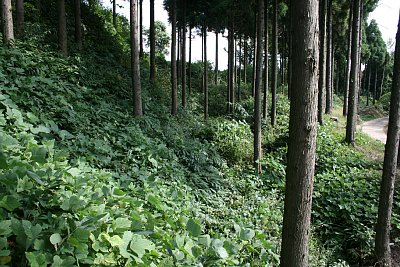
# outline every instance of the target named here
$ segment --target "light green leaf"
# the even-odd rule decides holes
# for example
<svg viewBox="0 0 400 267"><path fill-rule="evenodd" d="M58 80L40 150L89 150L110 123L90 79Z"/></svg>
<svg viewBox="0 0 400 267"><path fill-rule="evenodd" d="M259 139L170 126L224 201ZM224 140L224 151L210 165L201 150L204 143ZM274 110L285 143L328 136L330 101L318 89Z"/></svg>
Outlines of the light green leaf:
<svg viewBox="0 0 400 267"><path fill-rule="evenodd" d="M247 228L242 228L240 233L240 237L242 240L246 240L248 241L252 239L255 235L255 231L253 229Z"/></svg>
<svg viewBox="0 0 400 267"><path fill-rule="evenodd" d="M131 254L127 251L128 246L131 240L132 240L133 234L131 231L125 231L123 235L122 241L123 241L121 245L120 244L119 249L121 256L128 259L129 258L131 258Z"/></svg>
<svg viewBox="0 0 400 267"><path fill-rule="evenodd" d="M2 236L6 236L12 232L11 224L11 220L4 220L0 221L0 235Z"/></svg>
<svg viewBox="0 0 400 267"><path fill-rule="evenodd" d="M40 176L39 176L35 173L31 171L27 170L27 175L35 181L40 185L44 185L46 184L42 181Z"/></svg>
<svg viewBox="0 0 400 267"><path fill-rule="evenodd" d="M59 233L55 233L50 236L50 240L51 244L55 245L59 245L62 241L62 238L60 234Z"/></svg>
<svg viewBox="0 0 400 267"><path fill-rule="evenodd" d="M108 239L108 240L112 247L118 247L122 245L123 241L118 235L115 235L109 238Z"/></svg>
<svg viewBox="0 0 400 267"><path fill-rule="evenodd" d="M31 152L32 152L31 160L32 160L38 163L46 163L46 155L47 153L45 148L43 147L35 147L37 148L33 148Z"/></svg>
<svg viewBox="0 0 400 267"><path fill-rule="evenodd" d="M131 228L131 222L128 218L124 218L120 217L115 220L113 224L114 226L113 228L116 230L126 230Z"/></svg>
<svg viewBox="0 0 400 267"><path fill-rule="evenodd" d="M139 258L144 257L142 256L146 253L146 249L148 251L154 250L155 248L155 246L152 241L149 240L145 238L140 235L135 235L132 239L130 246L131 249L136 253Z"/></svg>
<svg viewBox="0 0 400 267"><path fill-rule="evenodd" d="M192 236L197 237L201 234L201 229L200 225L193 220L194 219L189 219L187 223L186 228L188 230Z"/></svg>

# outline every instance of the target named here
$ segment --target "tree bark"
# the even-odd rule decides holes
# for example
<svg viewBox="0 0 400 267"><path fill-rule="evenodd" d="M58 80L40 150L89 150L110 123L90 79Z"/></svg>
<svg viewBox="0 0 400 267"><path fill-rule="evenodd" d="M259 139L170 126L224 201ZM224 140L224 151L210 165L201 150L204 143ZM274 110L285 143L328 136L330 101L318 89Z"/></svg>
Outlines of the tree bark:
<svg viewBox="0 0 400 267"><path fill-rule="evenodd" d="M218 32L215 32L216 41L215 44L215 69L214 80L214 84L217 85L218 83L218 35L219 37Z"/></svg>
<svg viewBox="0 0 400 267"><path fill-rule="evenodd" d="M320 11L319 18L320 16L320 22L319 26L320 32L320 38L319 67L318 100L318 121L322 126L323 122L323 115L325 111L326 107L326 63L327 47L326 36L327 32L326 28L327 6L327 0L322 0L319 11Z"/></svg>
<svg viewBox="0 0 400 267"><path fill-rule="evenodd" d="M188 69L189 89L189 95L191 94L192 86L191 66L192 62L192 28L190 25L189 30L189 60Z"/></svg>
<svg viewBox="0 0 400 267"><path fill-rule="evenodd" d="M24 33L24 0L16 0L16 33L18 37L22 37Z"/></svg>
<svg viewBox="0 0 400 267"><path fill-rule="evenodd" d="M263 41L264 19L264 0L258 0L257 3L258 8L257 29L257 41L256 48L257 46L256 63L255 91L254 108L254 153L253 162L255 169L257 173L261 173L262 170L260 161L262 156L261 137L262 137L261 130L261 93L263 70Z"/></svg>
<svg viewBox="0 0 400 267"><path fill-rule="evenodd" d="M355 139L355 134L357 118L358 95L359 87L359 63L360 49L359 42L352 42L352 51L351 68L349 98L349 107L347 119L346 134L346 143L354 145ZM360 5L360 0L354 0L353 26L352 35L352 40L359 40L360 30L360 22L359 24L361 10Z"/></svg>
<svg viewBox="0 0 400 267"><path fill-rule="evenodd" d="M383 264L380 266L391 267L392 265L391 260L390 239L391 217L393 203L394 187L396 177L399 140L400 116L400 17L399 19L398 30L396 40L395 58L393 74L393 80L391 92L390 110L387 140L385 147L385 152L383 172L380 193L378 212L378 218L376 230L375 245L375 252L378 262Z"/></svg>
<svg viewBox="0 0 400 267"><path fill-rule="evenodd" d="M331 103L332 97L332 80L331 82L332 76L332 1L334 0L326 0L328 1L327 22L327 48L326 69L326 104L325 113L327 114L331 114L332 110L332 101Z"/></svg>
<svg viewBox="0 0 400 267"><path fill-rule="evenodd" d="M344 91L343 112L343 116L347 116L348 110L348 98L350 82L351 59L352 33L352 29L353 11L353 7L352 9L353 4L353 0L351 0L350 8L349 13L349 25L348 34L347 57L345 85Z"/></svg>
<svg viewBox="0 0 400 267"><path fill-rule="evenodd" d="M117 28L116 13L117 4L116 6L116 0L113 0L112 2L113 6L112 9L113 21L113 25L115 29Z"/></svg>
<svg viewBox="0 0 400 267"><path fill-rule="evenodd" d="M369 63L368 63L367 67L368 73L368 77L367 84L365 90L366 88L367 101L366 105L369 106L370 90L371 73L371 67Z"/></svg>
<svg viewBox="0 0 400 267"><path fill-rule="evenodd" d="M292 0L289 0L289 11L288 9L289 15L289 31L288 35L289 35L288 39L289 43L288 52L288 75L287 73L288 81L288 99L290 100L292 88L292 56L293 52L292 45L293 41L292 40L292 36L293 20L291 14L293 13L292 6Z"/></svg>
<svg viewBox="0 0 400 267"><path fill-rule="evenodd" d="M268 71L269 63L269 40L268 42L269 34L269 24L268 19L269 21L268 10L268 0L265 0L264 15L264 74L263 95L263 119L265 120L267 119L268 109L268 96L269 74L269 69Z"/></svg>
<svg viewBox="0 0 400 267"><path fill-rule="evenodd" d="M64 56L67 56L68 52L67 47L67 34L66 23L65 4L65 0L58 0L58 34L59 48L61 52Z"/></svg>
<svg viewBox="0 0 400 267"><path fill-rule="evenodd" d="M155 83L156 71L155 52L156 54L155 47L155 29L154 10L154 0L150 0L150 37L149 35L150 43L150 81L153 85Z"/></svg>
<svg viewBox="0 0 400 267"><path fill-rule="evenodd" d="M139 54L138 43L138 36L137 13L137 0L130 0L130 26L131 34L130 32L131 44L131 69L133 97L134 111L134 116L139 117L143 115L142 104L141 91L140 68Z"/></svg>
<svg viewBox="0 0 400 267"><path fill-rule="evenodd" d="M75 0L75 43L77 44L77 48L79 51L82 50L82 40L81 21L81 1L79 0Z"/></svg>
<svg viewBox="0 0 400 267"><path fill-rule="evenodd" d="M229 60L228 58L229 64L229 68L228 75L229 73L228 82L228 91L229 89L228 96L228 113L232 113L234 109L234 33L233 24L232 22L228 38L229 38L228 43L228 52Z"/></svg>
<svg viewBox="0 0 400 267"><path fill-rule="evenodd" d="M239 56L238 54L239 62L239 68L238 73L239 71L238 78L238 82L237 84L238 88L237 97L237 101L240 102L241 100L241 89L242 71L242 67L241 69L242 63L242 55L243 57L242 50L242 36L240 36L239 41Z"/></svg>
<svg viewBox="0 0 400 267"><path fill-rule="evenodd" d="M293 51L297 51L293 55L293 77L302 77L292 81L295 88L291 94L291 101L289 131L288 156L286 174L286 184L282 235L281 262L281 267L308 267L308 241L309 237L313 186L313 181L315 166L316 137L317 131L318 81L319 46L318 41L318 0L292 0L293 10L292 16L294 21L293 28Z"/></svg>
<svg viewBox="0 0 400 267"><path fill-rule="evenodd" d="M2 15L3 35L3 40L4 44L8 44L12 42L14 39L13 21L12 16L12 9L11 0L2 0Z"/></svg>
<svg viewBox="0 0 400 267"><path fill-rule="evenodd" d="M182 107L185 108L186 108L186 102L187 98L186 93L186 14L185 16L186 11L186 7L184 7L183 24L184 25L182 28L182 58L181 60L182 64L181 70L182 68L182 82L181 80L182 86Z"/></svg>
<svg viewBox="0 0 400 267"><path fill-rule="evenodd" d="M140 58L143 58L144 54L143 36L143 0L139 0L139 29L140 47L140 53L139 51Z"/></svg>
<svg viewBox="0 0 400 267"><path fill-rule="evenodd" d="M247 38L244 38L243 43L244 41L244 56L243 65L243 69L244 75L243 73L244 79L244 83L246 86L247 82L247 61L248 51L248 47Z"/></svg>
<svg viewBox="0 0 400 267"><path fill-rule="evenodd" d="M276 106L277 98L276 100L277 82L277 55L278 51L277 50L278 46L277 25L278 12L277 9L277 0L273 0L273 14L272 21L273 19L272 28L272 50L271 65L272 63L271 70L271 93L272 97L271 110L271 125L275 127L276 121Z"/></svg>
<svg viewBox="0 0 400 267"><path fill-rule="evenodd" d="M172 0L171 15L171 26L172 30L171 47L171 73L172 95L172 101L171 114L173 115L177 115L177 93L178 95L177 88L177 73L176 52L176 0Z"/></svg>
<svg viewBox="0 0 400 267"><path fill-rule="evenodd" d="M377 96L377 82L378 74L377 76L378 71L378 67L376 63L375 65L375 77L374 84L373 97L372 101L373 99L373 105L375 105L375 103Z"/></svg>
<svg viewBox="0 0 400 267"><path fill-rule="evenodd" d="M204 52L204 119L207 120L209 115L208 112L208 73L207 54L207 30L206 25L204 22L203 31L203 36L204 46L203 44Z"/></svg>

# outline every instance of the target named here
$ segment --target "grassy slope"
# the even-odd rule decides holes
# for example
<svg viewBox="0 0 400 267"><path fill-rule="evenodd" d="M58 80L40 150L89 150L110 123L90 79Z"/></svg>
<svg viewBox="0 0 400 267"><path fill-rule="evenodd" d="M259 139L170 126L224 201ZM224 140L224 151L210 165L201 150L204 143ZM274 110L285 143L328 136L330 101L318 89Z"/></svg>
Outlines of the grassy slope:
<svg viewBox="0 0 400 267"><path fill-rule="evenodd" d="M266 155L263 163L265 171L261 177L255 177L244 163L251 138L249 125L218 119L203 124L196 114L182 112L176 119L168 116L168 107L163 105L162 99L169 85L159 80L158 94L144 82L146 116L135 120L131 116L129 72L121 66L121 57L103 53L112 51L113 46L107 42L97 51L63 59L49 50L43 50L40 40L49 39L38 35L38 42L20 43L13 49L0 48L0 185L1 189L0 202L0 265L9 263L63 266L106 265L179 266L199 264L209 265L277 265L278 261L287 132L287 102L280 102L280 126L274 130L264 129ZM330 251L323 250L313 237L311 261L312 266L323 266L331 253L333 260L343 257L362 261L370 252L375 214L379 172L379 165L343 144L342 132L332 122L319 130L319 143L313 220L314 234ZM99 29L99 17L92 17L91 22ZM95 38L107 38L107 31ZM366 137L359 137L362 144Z"/></svg>

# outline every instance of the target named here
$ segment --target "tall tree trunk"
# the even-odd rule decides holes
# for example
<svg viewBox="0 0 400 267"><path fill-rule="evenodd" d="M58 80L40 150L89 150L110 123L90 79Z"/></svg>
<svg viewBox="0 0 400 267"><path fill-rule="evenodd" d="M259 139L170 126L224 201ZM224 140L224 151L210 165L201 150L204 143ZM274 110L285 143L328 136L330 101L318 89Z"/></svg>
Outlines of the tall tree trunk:
<svg viewBox="0 0 400 267"><path fill-rule="evenodd" d="M155 56L156 58L155 52L156 54L155 47L155 28L154 11L155 13L154 4L154 0L150 0L150 37L149 35L150 43L150 81L153 85L155 82L156 71L156 67Z"/></svg>
<svg viewBox="0 0 400 267"><path fill-rule="evenodd" d="M176 51L176 0L172 0L171 15L171 26L172 30L171 47L171 77L172 91L172 95L171 97L172 101L171 114L173 115L177 115L177 93L178 95L177 88L177 72Z"/></svg>
<svg viewBox="0 0 400 267"><path fill-rule="evenodd" d="M230 87L229 98L230 112L231 114L234 110L234 31L232 26L232 29L229 34L230 34L229 38L230 38L229 46L228 50L230 51L230 60L229 73Z"/></svg>
<svg viewBox="0 0 400 267"><path fill-rule="evenodd" d="M294 21L293 28L293 51L297 51L293 55L293 77L302 77L293 81L293 85L296 89L292 91L291 100L289 128L288 158L287 162L283 227L282 232L281 267L308 267L308 242L310 230L310 224L313 188L313 181L315 165L316 136L317 132L318 78L319 49L318 44L318 0L292 0L293 10L292 16Z"/></svg>
<svg viewBox="0 0 400 267"><path fill-rule="evenodd" d="M378 218L376 230L375 245L375 253L377 256L378 262L382 263L382 266L392 267L391 259L390 240L391 216L393 203L394 187L397 169L396 170L397 164L399 141L400 115L400 17L399 19L398 30L396 40L395 56L391 94L389 121L387 140L385 148L384 164L383 171L380 193L378 213Z"/></svg>
<svg viewBox="0 0 400 267"><path fill-rule="evenodd" d="M263 40L264 18L264 0L258 0L257 3L258 10L257 27L257 41L256 48L257 46L256 65L255 94L254 105L254 152L253 163L255 168L258 173L261 173L261 165L260 161L262 156L261 137L261 93L263 70Z"/></svg>
<svg viewBox="0 0 400 267"><path fill-rule="evenodd" d="M269 21L268 10L268 0L265 0L264 17L265 17L264 22L264 74L263 95L263 119L265 120L267 119L268 109L268 95L269 75L268 69L269 65L269 39L268 41L269 35L269 24L268 19Z"/></svg>
<svg viewBox="0 0 400 267"><path fill-rule="evenodd" d="M203 36L204 46L203 44L204 50L204 119L207 120L209 115L208 112L208 71L207 52L207 30L206 25L204 22L203 29Z"/></svg>
<svg viewBox="0 0 400 267"><path fill-rule="evenodd" d="M12 17L12 7L11 0L2 0L2 15L3 35L3 40L4 44L8 44L14 40L13 20Z"/></svg>
<svg viewBox="0 0 400 267"><path fill-rule="evenodd" d="M113 0L112 2L113 6L112 9L113 21L113 25L116 30L117 27L117 22L116 18L117 20L116 11L117 6L116 4L116 0Z"/></svg>
<svg viewBox="0 0 400 267"><path fill-rule="evenodd" d="M239 43L239 56L238 54L239 62L239 71L238 80L237 87L238 85L237 101L240 102L241 100L241 89L242 71L242 67L241 69L242 63L242 37L240 34Z"/></svg>
<svg viewBox="0 0 400 267"><path fill-rule="evenodd" d="M58 0L58 34L59 48L61 52L64 56L67 56L68 52L67 47L67 34L66 23L65 4L65 0Z"/></svg>
<svg viewBox="0 0 400 267"><path fill-rule="evenodd" d="M293 13L292 6L292 0L289 0L289 11L288 9L289 15L289 34L288 32L289 37L288 38L289 42L288 61L288 75L287 73L288 81L288 98L290 101L292 86L292 56L293 52L292 45L292 36L293 20L291 14Z"/></svg>
<svg viewBox="0 0 400 267"><path fill-rule="evenodd" d="M16 0L16 33L18 37L22 37L24 33L24 0Z"/></svg>
<svg viewBox="0 0 400 267"><path fill-rule="evenodd" d="M131 59L132 83L134 107L134 117L138 117L143 115L142 104L141 92L140 69L138 42L138 36L137 13L137 0L130 0L130 27L131 35L130 33L131 41Z"/></svg>
<svg viewBox="0 0 400 267"><path fill-rule="evenodd" d="M367 85L365 89L366 89L367 100L367 104L365 105L369 106L370 90L371 73L371 69L372 69L369 63L368 63L366 71L367 69L368 71L368 76Z"/></svg>
<svg viewBox="0 0 400 267"><path fill-rule="evenodd" d="M75 41L77 45L77 48L79 51L82 50L82 40L81 21L81 1L79 0L75 0Z"/></svg>
<svg viewBox="0 0 400 267"><path fill-rule="evenodd" d="M255 97L255 85L256 75L256 71L257 65L256 67L257 61L256 62L257 48L257 12L255 9L254 13L255 11L254 29L255 29L254 33L253 46L253 63L252 82L252 96Z"/></svg>
<svg viewBox="0 0 400 267"><path fill-rule="evenodd" d="M377 64L375 64L375 78L374 83L373 98L373 105L375 105L375 103L377 96L377 81L378 75L377 77L378 69Z"/></svg>
<svg viewBox="0 0 400 267"><path fill-rule="evenodd" d="M332 1L334 0L326 0L328 1L327 22L327 59L326 66L327 64L326 71L326 104L325 113L327 114L331 114L332 110L332 96L331 96L333 92L332 89L332 81L331 83L332 77L332 24Z"/></svg>
<svg viewBox="0 0 400 267"><path fill-rule="evenodd" d="M246 86L247 82L247 67L248 51L248 47L247 38L245 38L244 41L244 56L243 65L244 79L244 83Z"/></svg>
<svg viewBox="0 0 400 267"><path fill-rule="evenodd" d="M359 87L359 65L360 47L358 41L354 41L352 44L352 51L350 83L349 100L349 107L347 119L346 134L346 143L354 145L355 139L355 133L357 118L358 95ZM361 12L360 4L360 0L354 0L353 25L352 36L352 40L359 40L360 30L360 10Z"/></svg>
<svg viewBox="0 0 400 267"><path fill-rule="evenodd" d="M177 77L178 87L181 77L181 45L182 47L181 38L181 28L179 25L177 28L177 62Z"/></svg>
<svg viewBox="0 0 400 267"><path fill-rule="evenodd" d="M346 71L345 86L344 91L343 112L343 116L347 116L348 110L348 98L350 82L351 59L352 33L352 29L353 11L353 7L352 9L353 4L353 0L351 0L350 8L349 13L349 27L348 31L347 52L347 56Z"/></svg>
<svg viewBox="0 0 400 267"><path fill-rule="evenodd" d="M140 53L139 51L140 58L143 58L144 54L143 34L143 0L139 0L139 29L140 47Z"/></svg>
<svg viewBox="0 0 400 267"><path fill-rule="evenodd" d="M271 93L272 97L271 110L271 125L275 127L276 121L276 105L277 99L276 101L277 81L277 53L278 53L277 49L278 45L277 26L278 11L277 10L277 0L273 0L273 14L272 21L273 19L272 28L272 60L271 65L272 63L271 70Z"/></svg>
<svg viewBox="0 0 400 267"><path fill-rule="evenodd" d="M184 25L182 28L182 57L181 62L182 60L182 65L181 70L182 68L182 107L185 108L186 108L186 102L187 98L186 93L186 2L184 2L184 6L183 25Z"/></svg>
<svg viewBox="0 0 400 267"><path fill-rule="evenodd" d="M188 73L189 85L188 83L189 91L189 95L191 95L192 89L192 77L191 73L192 55L192 28L190 25L189 30L189 60L188 69Z"/></svg>
<svg viewBox="0 0 400 267"><path fill-rule="evenodd" d="M217 85L218 83L218 36L219 38L218 32L215 32L216 41L215 44L215 67L214 80L214 84Z"/></svg>
<svg viewBox="0 0 400 267"><path fill-rule="evenodd" d="M380 92L378 100L383 94L383 87L385 76L385 66L383 66L382 73L382 77L380 87Z"/></svg>
<svg viewBox="0 0 400 267"><path fill-rule="evenodd" d="M230 103L231 97L231 89L232 85L231 74L231 67L232 63L231 59L231 36L232 30L230 29L228 29L228 52L228 58L227 77L227 100L226 98L227 104L227 112L228 114L231 113L231 101Z"/></svg>
<svg viewBox="0 0 400 267"><path fill-rule="evenodd" d="M322 126L323 122L323 115L325 111L326 107L326 65L327 45L326 38L327 32L326 28L327 22L326 24L327 10L327 0L322 0L320 3L320 12L319 16L320 18L319 23L320 21L319 27L320 31L319 64L319 78L318 89L319 87L318 94L318 121Z"/></svg>

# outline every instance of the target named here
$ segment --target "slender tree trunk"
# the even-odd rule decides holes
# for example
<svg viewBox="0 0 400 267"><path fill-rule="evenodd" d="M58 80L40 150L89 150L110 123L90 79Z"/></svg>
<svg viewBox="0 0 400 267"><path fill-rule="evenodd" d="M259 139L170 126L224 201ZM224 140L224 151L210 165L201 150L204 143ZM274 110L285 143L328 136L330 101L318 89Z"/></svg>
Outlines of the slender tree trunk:
<svg viewBox="0 0 400 267"><path fill-rule="evenodd" d="M79 0L75 0L75 43L77 44L77 48L79 51L82 50L82 40L81 21L81 1Z"/></svg>
<svg viewBox="0 0 400 267"><path fill-rule="evenodd" d="M228 114L231 113L231 101L230 103L231 97L231 89L232 85L231 74L231 64L232 66L231 57L231 37L232 29L228 29L228 52L228 58L227 77L227 100L226 98L227 104L227 112Z"/></svg>
<svg viewBox="0 0 400 267"><path fill-rule="evenodd" d="M277 0L273 0L273 14L272 21L273 19L272 28L272 60L271 65L272 63L271 70L271 93L272 97L271 110L271 125L275 127L276 121L276 106L277 98L276 100L277 82L277 53L278 53L277 49L278 45L277 26L277 20L278 16L277 7Z"/></svg>
<svg viewBox="0 0 400 267"><path fill-rule="evenodd" d="M297 51L293 55L293 77L302 77L296 80L294 85L296 89L292 91L291 100L289 128L288 158L287 162L283 227L282 232L281 267L308 267L308 242L309 238L315 162L317 123L318 89L318 65L319 61L318 32L318 0L297 0L292 2L293 8L292 18L294 22L293 27L293 51Z"/></svg>
<svg viewBox="0 0 400 267"><path fill-rule="evenodd" d="M377 81L378 75L377 77L378 69L377 64L375 64L375 78L374 83L373 98L373 105L375 105L375 103L377 96Z"/></svg>
<svg viewBox="0 0 400 267"><path fill-rule="evenodd" d="M257 48L257 12L255 9L254 13L255 11L254 29L255 29L254 33L253 46L253 62L252 81L252 96L255 97L255 85L256 75L256 71L257 65L256 67L257 61L256 62Z"/></svg>
<svg viewBox="0 0 400 267"><path fill-rule="evenodd" d="M242 71L241 67L242 65L242 36L240 36L239 41L239 71L238 80L237 87L238 85L237 101L240 102L241 100L241 89Z"/></svg>
<svg viewBox="0 0 400 267"><path fill-rule="evenodd" d="M207 120L209 115L208 112L208 75L207 48L207 29L204 22L203 31L203 36L204 46L203 44L204 50L204 119Z"/></svg>
<svg viewBox="0 0 400 267"><path fill-rule="evenodd" d="M331 88L332 82L331 83L332 77L332 1L334 0L326 0L328 1L327 22L327 59L326 66L327 64L326 71L326 106L325 113L327 114L331 114L332 110L332 101L331 103L332 97L332 86Z"/></svg>
<svg viewBox="0 0 400 267"><path fill-rule="evenodd" d="M262 157L261 136L261 93L263 70L263 41L264 17L264 0L257 0L258 5L257 32L257 41L256 48L257 46L256 65L257 69L256 70L255 89L254 110L254 152L253 163L255 168L258 173L261 173L261 165L260 161Z"/></svg>
<svg viewBox="0 0 400 267"><path fill-rule="evenodd" d="M264 18L264 74L263 95L263 119L265 120L267 119L268 109L268 95L269 75L269 69L268 71L269 63L269 30L268 32L269 27L268 4L268 0L265 0Z"/></svg>
<svg viewBox="0 0 400 267"><path fill-rule="evenodd" d="M189 95L191 95L192 89L192 78L191 73L192 55L192 28L190 25L189 30L189 61L188 70L189 88Z"/></svg>
<svg viewBox="0 0 400 267"><path fill-rule="evenodd" d="M218 36L219 38L218 32L215 32L216 41L215 44L215 69L214 80L214 84L217 85L218 83Z"/></svg>
<svg viewBox="0 0 400 267"><path fill-rule="evenodd" d="M2 0L2 15L3 35L3 40L4 44L8 44L14 40L13 20L12 17L12 7L11 0Z"/></svg>
<svg viewBox="0 0 400 267"><path fill-rule="evenodd" d="M181 48L182 44L181 39L181 28L179 25L177 28L177 62L177 73L178 87L181 79Z"/></svg>
<svg viewBox="0 0 400 267"><path fill-rule="evenodd" d="M355 134L357 118L358 95L359 87L359 62L360 50L359 41L355 42L352 42L352 51L350 83L349 100L349 107L347 119L346 134L346 143L354 145L355 139ZM360 0L354 0L353 26L352 35L352 40L358 40L359 40L360 30L360 22L359 24L360 16Z"/></svg>
<svg viewBox="0 0 400 267"><path fill-rule="evenodd" d="M383 94L383 87L385 76L385 66L383 66L382 74L382 78L380 86L380 92L378 100Z"/></svg>
<svg viewBox="0 0 400 267"><path fill-rule="evenodd" d="M130 33L131 41L131 63L132 79L132 83L134 107L134 117L138 117L143 115L141 93L140 69L138 42L138 36L137 13L137 4L136 0L130 0L130 25L131 35Z"/></svg>
<svg viewBox="0 0 400 267"><path fill-rule="evenodd" d="M150 0L150 37L149 35L150 43L150 81L153 85L155 83L156 71L156 67L155 56L156 58L155 52L156 54L155 47L155 26L154 11L155 13L154 4L154 0Z"/></svg>
<svg viewBox="0 0 400 267"><path fill-rule="evenodd" d="M372 69L369 63L368 62L367 68L368 66L368 80L366 88L367 98L367 106L369 106L370 91L370 87L371 75Z"/></svg>
<svg viewBox="0 0 400 267"><path fill-rule="evenodd" d="M348 31L347 52L347 57L346 72L346 76L344 92L343 111L343 116L347 116L348 110L348 98L350 82L351 59L352 35L352 29L353 11L353 7L352 9L353 4L353 0L351 0L350 8L349 13L349 27Z"/></svg>
<svg viewBox="0 0 400 267"><path fill-rule="evenodd" d="M378 213L378 218L376 230L375 245L375 253L379 262L383 264L380 266L391 267L392 265L391 260L390 239L391 217L393 203L394 187L397 169L397 164L399 141L400 115L400 17L399 19L398 30L396 40L395 58L393 74L393 84L392 82L389 121L387 140L385 148L384 166L383 171L380 193Z"/></svg>
<svg viewBox="0 0 400 267"><path fill-rule="evenodd" d="M326 63L327 47L326 36L327 32L326 28L327 6L327 0L322 0L320 3L320 12L319 16L320 18L319 23L320 21L319 27L320 31L319 64L319 78L318 89L319 87L318 94L318 121L322 126L323 122L323 115L325 111L326 107Z"/></svg>
<svg viewBox="0 0 400 267"><path fill-rule="evenodd" d="M16 33L18 37L22 37L24 33L24 0L16 0Z"/></svg>
<svg viewBox="0 0 400 267"><path fill-rule="evenodd" d="M171 114L173 115L177 115L177 93L178 95L177 88L177 72L176 51L176 0L172 0L171 17L172 38L171 39L171 73L172 95L172 101Z"/></svg>
<svg viewBox="0 0 400 267"><path fill-rule="evenodd" d="M234 108L234 60L234 31L233 22L231 25L231 30L229 33L229 39L230 39L228 43L229 47L228 46L230 60L229 58L230 63L229 68L229 94L229 112L233 114Z"/></svg>
<svg viewBox="0 0 400 267"><path fill-rule="evenodd" d="M247 67L248 51L247 47L248 45L246 37L244 40L244 58L243 63L244 79L244 83L246 86L247 82Z"/></svg>
<svg viewBox="0 0 400 267"><path fill-rule="evenodd" d="M113 6L112 10L113 18L113 25L116 30L117 27L117 22L116 18L117 20L116 11L117 6L116 4L116 0L113 0L112 2Z"/></svg>
<svg viewBox="0 0 400 267"><path fill-rule="evenodd" d="M139 29L140 47L140 53L139 51L140 58L143 58L144 54L143 36L143 0L139 0L139 7L140 11L139 16Z"/></svg>
<svg viewBox="0 0 400 267"><path fill-rule="evenodd" d="M293 54L292 43L293 45L292 36L293 20L291 14L293 13L292 6L292 0L289 0L289 43L288 63L288 98L289 100L291 96L292 84L292 56Z"/></svg>
<svg viewBox="0 0 400 267"><path fill-rule="evenodd" d="M182 107L185 108L186 108L186 100L187 102L186 90L186 43L186 1L184 1L183 6L183 15L182 38Z"/></svg>
<svg viewBox="0 0 400 267"><path fill-rule="evenodd" d="M65 4L65 0L58 0L58 34L59 48L61 52L64 56L67 56L68 52L67 47L67 34L66 23Z"/></svg>

